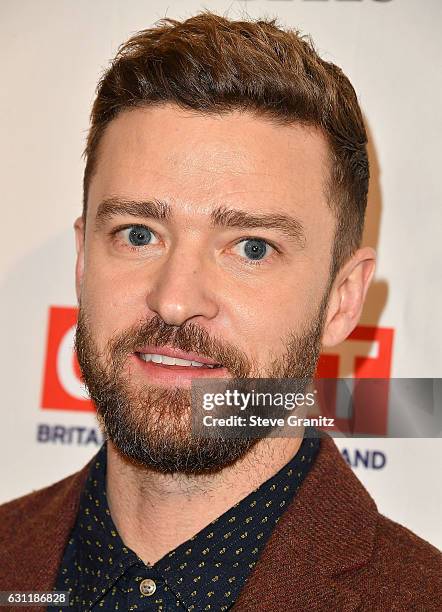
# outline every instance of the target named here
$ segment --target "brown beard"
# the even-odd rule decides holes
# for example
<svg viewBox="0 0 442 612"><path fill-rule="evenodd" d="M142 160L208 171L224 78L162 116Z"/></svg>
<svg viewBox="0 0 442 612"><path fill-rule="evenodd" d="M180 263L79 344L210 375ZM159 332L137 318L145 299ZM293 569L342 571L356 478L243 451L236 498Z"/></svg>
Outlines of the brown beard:
<svg viewBox="0 0 442 612"><path fill-rule="evenodd" d="M146 385L138 389L131 388L130 375L124 376L125 365L129 355L146 345L169 346L208 357L223 365L234 378L287 378L308 380L313 377L319 355L327 296L324 296L318 314L303 333L288 335L283 355L272 360L267 371L259 371L247 355L232 345L211 336L202 328L190 322L178 327L166 324L158 315L112 337L108 342L103 356L99 351L93 338L85 309L80 307L76 336L76 352L85 383L96 406L99 423L105 435L122 454L130 460L163 473L201 474L218 471L241 458L258 442L258 438L199 437L191 434L191 392L187 389Z"/></svg>

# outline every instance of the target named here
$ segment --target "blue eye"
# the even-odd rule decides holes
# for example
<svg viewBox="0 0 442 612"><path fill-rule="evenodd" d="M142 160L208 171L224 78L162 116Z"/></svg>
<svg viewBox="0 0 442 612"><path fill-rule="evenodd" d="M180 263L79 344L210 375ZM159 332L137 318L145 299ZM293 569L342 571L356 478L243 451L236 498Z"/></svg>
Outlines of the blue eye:
<svg viewBox="0 0 442 612"><path fill-rule="evenodd" d="M142 226L133 226L133 227L126 229L124 233L127 234L127 239L131 245L136 246L144 246L152 243L155 239L153 232L149 228Z"/></svg>
<svg viewBox="0 0 442 612"><path fill-rule="evenodd" d="M256 238L251 238L242 241L237 245L240 251L240 255L254 261L260 260L264 258L272 247L268 244L265 240Z"/></svg>

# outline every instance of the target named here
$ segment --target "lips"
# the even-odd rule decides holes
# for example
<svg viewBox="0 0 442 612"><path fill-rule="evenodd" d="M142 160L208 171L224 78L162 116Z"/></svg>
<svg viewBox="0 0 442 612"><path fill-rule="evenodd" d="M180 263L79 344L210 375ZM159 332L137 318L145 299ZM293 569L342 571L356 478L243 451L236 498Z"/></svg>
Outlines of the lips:
<svg viewBox="0 0 442 612"><path fill-rule="evenodd" d="M148 346L136 351L136 355L142 360L147 363L151 362L154 364L172 367L206 368L213 369L223 367L218 362L194 352L185 352L172 347L164 347Z"/></svg>
<svg viewBox="0 0 442 612"><path fill-rule="evenodd" d="M231 378L230 372L226 367L212 359L194 352L187 352L167 346L148 345L137 349L132 355L133 366L132 377L140 377L141 382L166 387L191 389L192 381L218 378Z"/></svg>

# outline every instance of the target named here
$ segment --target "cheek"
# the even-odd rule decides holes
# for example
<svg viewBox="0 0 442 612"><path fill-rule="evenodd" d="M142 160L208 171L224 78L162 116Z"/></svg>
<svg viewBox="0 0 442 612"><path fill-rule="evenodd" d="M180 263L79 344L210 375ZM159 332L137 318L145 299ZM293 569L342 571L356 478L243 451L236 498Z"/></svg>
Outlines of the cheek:
<svg viewBox="0 0 442 612"><path fill-rule="evenodd" d="M295 280L288 281L287 276L261 286L258 291L242 290L237 286L230 292L225 300L225 312L230 313L223 323L223 328L227 330L230 338L260 363L265 364L268 360L270 355L277 355L285 350L285 342L288 334L293 333L298 334L308 326L316 315L322 298L322 288L316 280L308 280L299 274Z"/></svg>
<svg viewBox="0 0 442 612"><path fill-rule="evenodd" d="M129 328L147 314L142 285L134 275L128 274L122 274L115 267L101 263L98 257L86 262L81 299L81 306L87 314L97 344L101 349L111 337L116 333Z"/></svg>

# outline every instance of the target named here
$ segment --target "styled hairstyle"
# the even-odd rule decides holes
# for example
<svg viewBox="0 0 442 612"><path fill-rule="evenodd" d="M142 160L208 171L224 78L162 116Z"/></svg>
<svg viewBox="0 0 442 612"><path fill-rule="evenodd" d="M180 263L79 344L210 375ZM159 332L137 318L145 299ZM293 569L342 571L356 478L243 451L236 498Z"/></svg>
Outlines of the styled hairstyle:
<svg viewBox="0 0 442 612"><path fill-rule="evenodd" d="M324 182L327 200L337 219L331 266L332 279L342 265L360 245L363 229L369 178L366 132L355 92L349 80L337 66L320 58L310 39L296 31L281 29L275 20L236 21L208 12L203 12L182 22L170 19L162 19L154 27L138 32L120 47L115 58L99 82L91 114L91 124L85 151L84 197L83 214L85 218L89 185L97 162L97 149L105 128L122 110L170 102L205 114L215 113L219 115L236 109L248 111L270 119L281 125L298 123L319 128L328 141L330 152L329 174Z"/></svg>

